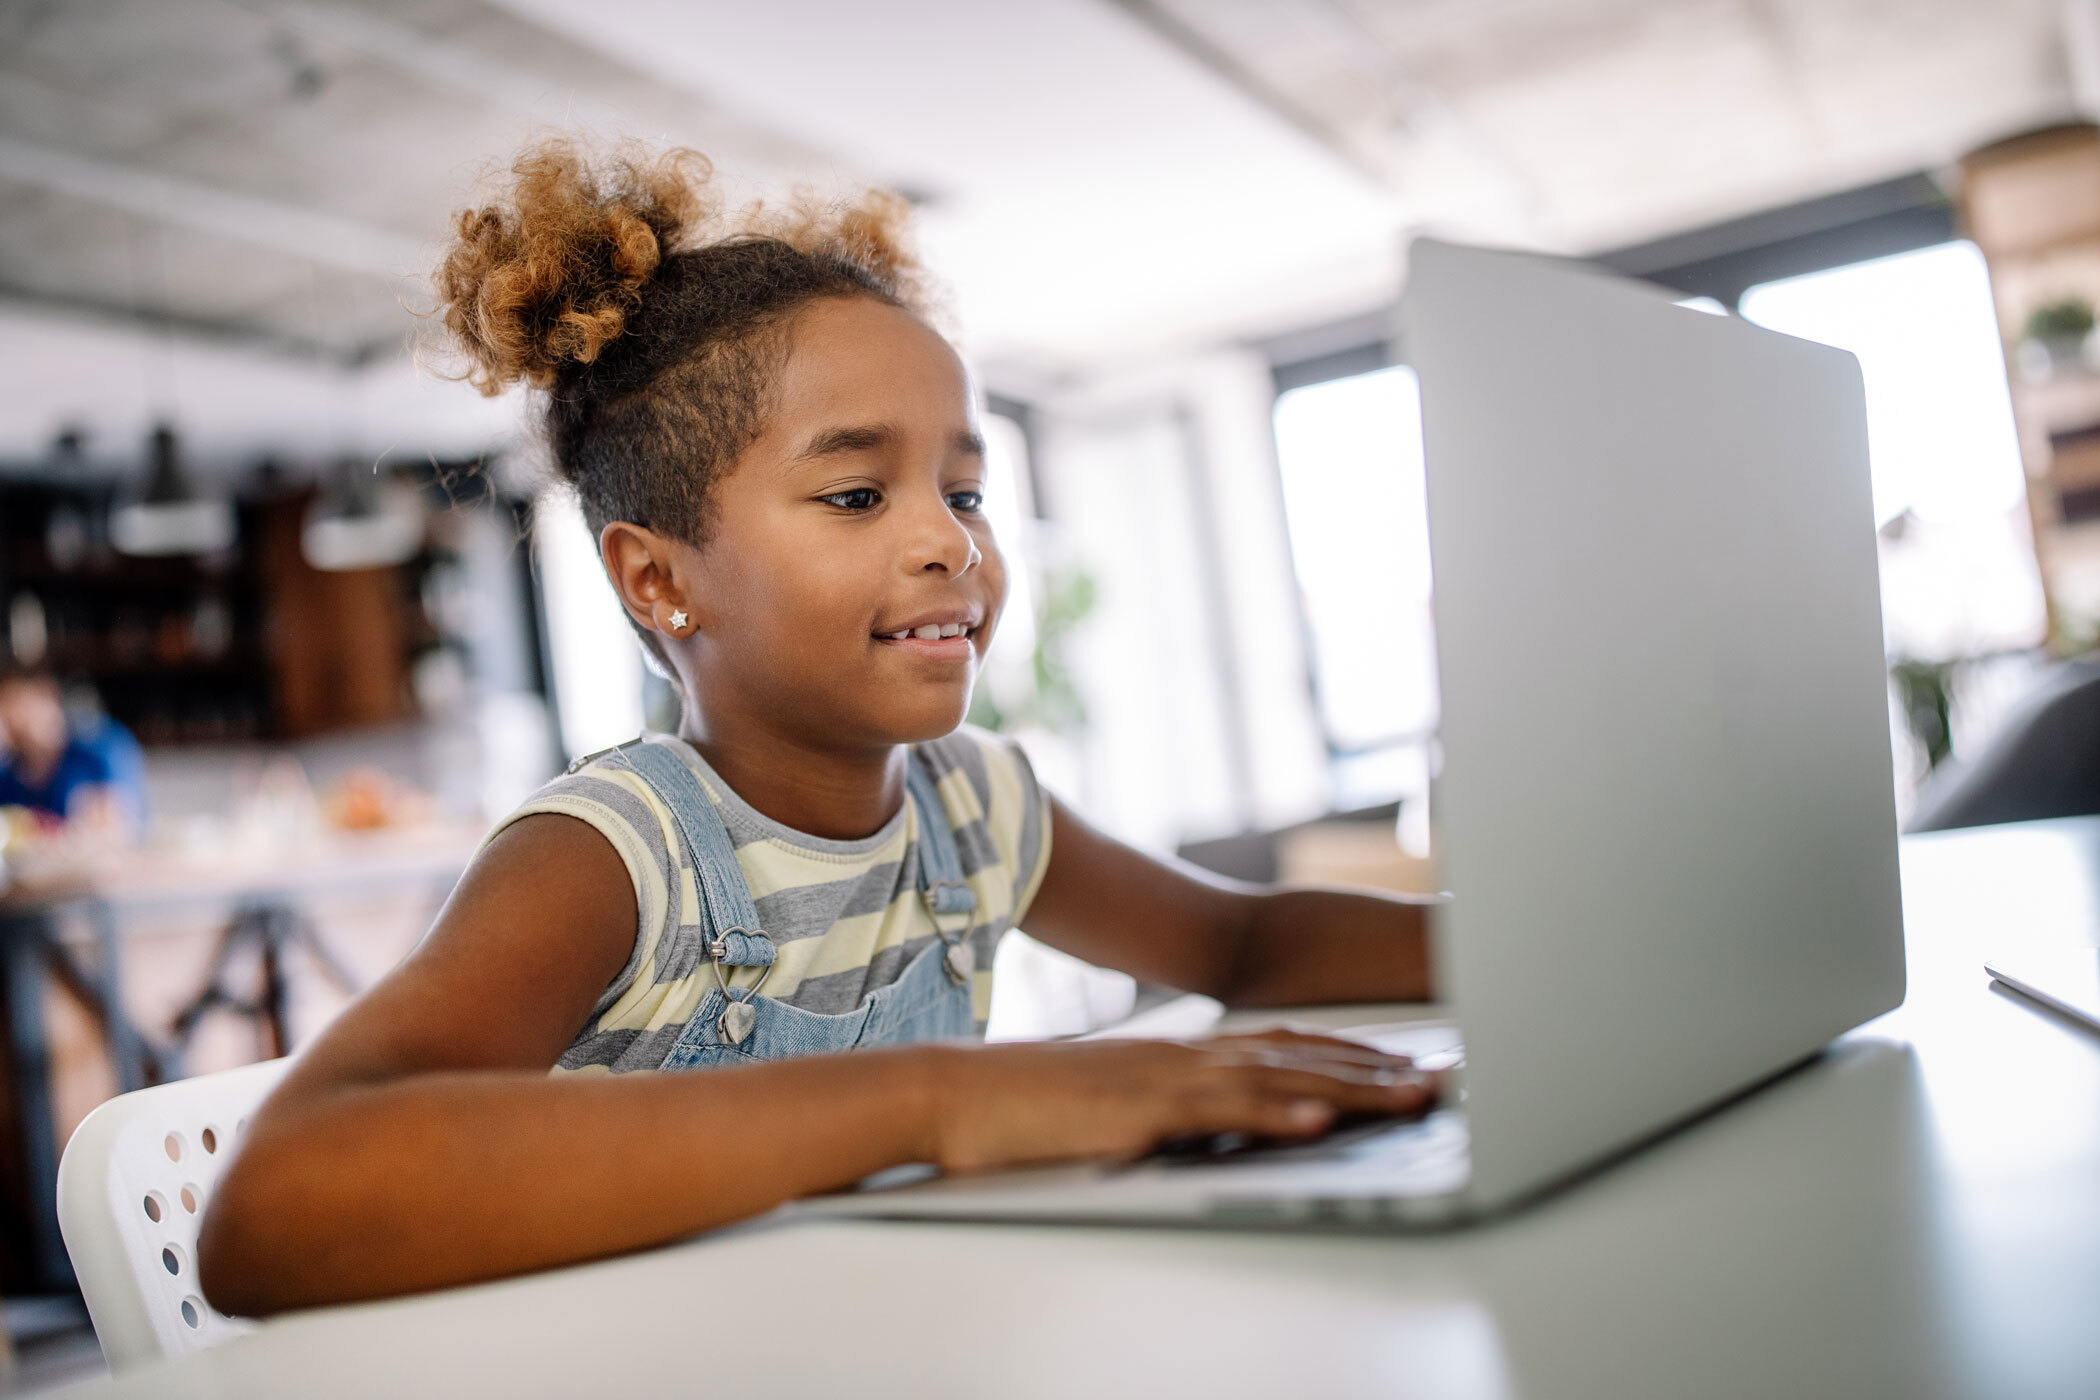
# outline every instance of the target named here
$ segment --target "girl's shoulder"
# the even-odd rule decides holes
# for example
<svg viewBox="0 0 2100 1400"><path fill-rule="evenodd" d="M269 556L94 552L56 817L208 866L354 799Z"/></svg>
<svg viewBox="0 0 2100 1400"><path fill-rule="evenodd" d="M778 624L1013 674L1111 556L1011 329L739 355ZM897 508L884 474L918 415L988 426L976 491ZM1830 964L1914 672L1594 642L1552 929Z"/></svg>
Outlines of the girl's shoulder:
<svg viewBox="0 0 2100 1400"><path fill-rule="evenodd" d="M685 884L669 811L640 775L608 759L610 750L555 776L493 826L483 846L517 821L540 815L560 815L581 823L614 849L626 870L633 893L636 921L627 959L593 1004L583 1039L594 1033L622 1000L647 996L655 987L654 964L677 946ZM600 1056L587 1062L618 1068L636 1067ZM574 1046L561 1063L573 1069ZM592 839L578 830L579 840Z"/></svg>
<svg viewBox="0 0 2100 1400"><path fill-rule="evenodd" d="M653 867L659 878L669 878L668 808L643 777L617 761L617 750L607 750L574 764L547 782L495 825L488 839L508 825L528 815L548 813L572 816L593 828L614 846L636 876L638 887L645 883L642 867Z"/></svg>

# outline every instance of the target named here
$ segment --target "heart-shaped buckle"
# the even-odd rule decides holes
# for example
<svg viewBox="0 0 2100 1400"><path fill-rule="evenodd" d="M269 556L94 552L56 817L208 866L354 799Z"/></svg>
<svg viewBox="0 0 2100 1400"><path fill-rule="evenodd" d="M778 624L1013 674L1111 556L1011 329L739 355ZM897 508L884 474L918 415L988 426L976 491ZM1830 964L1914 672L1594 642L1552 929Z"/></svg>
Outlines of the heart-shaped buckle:
<svg viewBox="0 0 2100 1400"><path fill-rule="evenodd" d="M757 1012L750 999L732 1001L726 1007L718 1023L720 1034L730 1045L740 1045L749 1035L756 1025Z"/></svg>
<svg viewBox="0 0 2100 1400"><path fill-rule="evenodd" d="M758 978L741 999L737 998L724 975L720 958L726 951L726 936L730 933L740 933L755 937L765 937L761 930L747 930L740 927L728 930L709 942L710 961L709 965L727 1005L718 1021L718 1030L723 1039L732 1045L740 1045L755 1027L757 1013L754 1004L760 989L770 977L775 964L766 963Z"/></svg>

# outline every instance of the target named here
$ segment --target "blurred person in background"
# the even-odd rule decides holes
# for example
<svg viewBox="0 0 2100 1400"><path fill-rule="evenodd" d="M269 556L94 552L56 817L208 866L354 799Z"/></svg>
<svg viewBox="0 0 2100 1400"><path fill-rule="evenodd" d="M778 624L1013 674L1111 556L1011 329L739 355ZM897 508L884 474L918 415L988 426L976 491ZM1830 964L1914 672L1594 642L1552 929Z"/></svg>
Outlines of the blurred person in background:
<svg viewBox="0 0 2100 1400"><path fill-rule="evenodd" d="M56 677L41 670L0 671L0 808L23 807L49 821L126 838L137 835L144 816L144 763L139 745L126 728L105 716L69 713Z"/></svg>

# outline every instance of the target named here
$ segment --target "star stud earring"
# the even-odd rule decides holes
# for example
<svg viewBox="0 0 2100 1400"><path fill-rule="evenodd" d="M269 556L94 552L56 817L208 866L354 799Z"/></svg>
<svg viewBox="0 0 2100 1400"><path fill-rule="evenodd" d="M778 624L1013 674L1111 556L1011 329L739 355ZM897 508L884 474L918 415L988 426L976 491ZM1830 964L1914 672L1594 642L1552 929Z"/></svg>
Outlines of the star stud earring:
<svg viewBox="0 0 2100 1400"><path fill-rule="evenodd" d="M669 620L670 627L675 631L681 631L686 628L688 621L687 614L682 610L673 610Z"/></svg>

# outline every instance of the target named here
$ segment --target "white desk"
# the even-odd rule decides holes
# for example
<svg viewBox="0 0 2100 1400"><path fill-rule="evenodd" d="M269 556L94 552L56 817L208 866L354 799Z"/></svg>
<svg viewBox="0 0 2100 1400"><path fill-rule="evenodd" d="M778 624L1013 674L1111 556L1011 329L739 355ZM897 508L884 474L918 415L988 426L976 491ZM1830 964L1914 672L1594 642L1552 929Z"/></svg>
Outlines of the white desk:
<svg viewBox="0 0 2100 1400"><path fill-rule="evenodd" d="M1905 845L1912 988L1906 1007L1850 1036L1820 1063L1531 1210L1489 1228L1437 1237L1341 1237L848 1223L759 1224L644 1255L440 1295L291 1316L224 1347L80 1389L81 1396L603 1395L1068 1397L1072 1396L1687 1397L2088 1397L2100 1395L2100 1041L1988 987L1978 963L1987 940L2007 935L2091 941L2100 930L2100 819L1918 838Z"/></svg>

